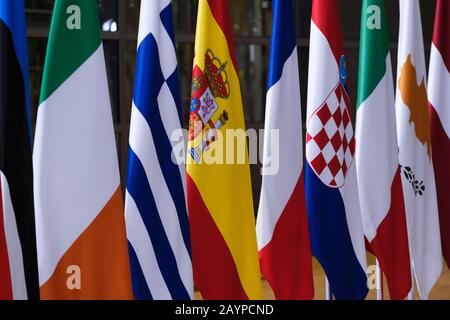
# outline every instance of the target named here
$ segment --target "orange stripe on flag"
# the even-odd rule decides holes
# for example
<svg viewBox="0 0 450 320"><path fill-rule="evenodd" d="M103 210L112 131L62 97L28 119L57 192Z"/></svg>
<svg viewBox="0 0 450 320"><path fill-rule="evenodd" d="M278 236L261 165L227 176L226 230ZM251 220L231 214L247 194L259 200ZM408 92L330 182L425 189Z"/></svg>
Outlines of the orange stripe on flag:
<svg viewBox="0 0 450 320"><path fill-rule="evenodd" d="M99 299L104 300L115 299L119 300L132 299L131 278L130 274L128 252L124 220L122 195L119 187L107 204L92 223L80 236L64 255L59 262L52 276L41 288L41 299L46 300L90 300ZM79 273L70 270L71 266L79 267ZM71 287L76 284L79 278L80 289Z"/></svg>

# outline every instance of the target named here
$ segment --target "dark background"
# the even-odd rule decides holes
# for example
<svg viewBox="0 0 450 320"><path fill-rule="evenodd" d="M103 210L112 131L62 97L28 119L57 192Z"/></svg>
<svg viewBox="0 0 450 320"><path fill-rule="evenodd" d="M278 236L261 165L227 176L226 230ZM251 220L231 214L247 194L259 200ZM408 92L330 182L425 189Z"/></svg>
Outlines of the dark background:
<svg viewBox="0 0 450 320"><path fill-rule="evenodd" d="M123 183L126 177L129 125L131 108L140 0L98 0L102 27L112 106L120 165ZM229 5L238 57L239 70L247 128L261 129L264 125L265 100L267 72L270 42L272 0L229 0ZM34 125L38 101L50 21L54 0L26 0L27 25L29 40L29 50L32 112ZM191 74L198 0L173 0L174 16L180 71L184 125L187 126L189 107ZM341 21L349 76L349 85L353 103L356 99L357 87L361 0L340 0ZM299 51L303 115L305 115L307 86L310 22L312 0L294 0ZM399 15L398 0L385 0L390 32L391 48L394 76L396 69ZM423 30L428 64L436 2L435 0L421 0ZM255 210L258 204L261 180L259 165L253 165L252 170Z"/></svg>

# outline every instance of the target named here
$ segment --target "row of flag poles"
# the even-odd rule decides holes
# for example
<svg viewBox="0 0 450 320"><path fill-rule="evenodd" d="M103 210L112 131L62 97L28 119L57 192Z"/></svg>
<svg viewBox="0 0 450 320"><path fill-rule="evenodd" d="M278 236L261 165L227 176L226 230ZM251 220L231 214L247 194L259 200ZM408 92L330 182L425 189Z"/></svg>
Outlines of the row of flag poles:
<svg viewBox="0 0 450 320"><path fill-rule="evenodd" d="M194 283L204 299L262 299L260 270L268 281L278 299L313 299L314 291L311 255L315 256L326 273L330 295L336 299L364 299L368 292L366 249L375 255L388 284L390 299L405 299L416 285L421 298L427 299L442 270L442 257L450 264L450 201L444 192L450 177L450 90L450 1L437 0L428 87L419 0L400 0L400 25L397 78L394 82L384 0L362 0L358 93L356 111L351 104L338 0L313 0L312 12L305 143L303 147L300 77L292 0L273 0L273 22L267 95L261 197L255 226L248 153L243 164L210 164L200 161L211 154L219 144L227 145L224 129L245 130L245 125L236 57L227 0L199 0L186 164L174 161L179 144L173 138L182 126L176 46L170 0L142 0L137 52L136 76L131 118L127 183L123 202L102 41L96 0L56 0L49 36L34 141L31 128L24 1L0 0L0 299L194 299ZM279 171L275 174L264 174L270 164L272 150L279 150ZM279 130L279 145L273 143L270 130ZM352 118L356 112L356 127Z"/></svg>

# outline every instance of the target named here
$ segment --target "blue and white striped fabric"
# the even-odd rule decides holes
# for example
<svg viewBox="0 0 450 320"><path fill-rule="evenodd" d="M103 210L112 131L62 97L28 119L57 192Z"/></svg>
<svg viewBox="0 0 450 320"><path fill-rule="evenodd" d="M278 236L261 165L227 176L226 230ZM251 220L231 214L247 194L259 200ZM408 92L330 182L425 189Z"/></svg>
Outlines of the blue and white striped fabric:
<svg viewBox="0 0 450 320"><path fill-rule="evenodd" d="M142 0L140 20L134 98L132 109L129 148L128 176L125 209L133 288L136 299L175 300L188 300L193 298L193 281L188 216L186 206L185 169L182 164L178 165L173 162L172 151L176 144L170 140L174 132L181 129L181 114L178 71L173 28L171 0Z"/></svg>

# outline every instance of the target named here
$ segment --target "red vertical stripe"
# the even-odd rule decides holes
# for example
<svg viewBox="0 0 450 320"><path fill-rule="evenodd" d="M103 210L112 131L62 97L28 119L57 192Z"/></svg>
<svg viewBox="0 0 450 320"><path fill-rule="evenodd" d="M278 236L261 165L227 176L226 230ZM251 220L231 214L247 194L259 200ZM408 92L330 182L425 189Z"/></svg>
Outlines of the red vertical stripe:
<svg viewBox="0 0 450 320"><path fill-rule="evenodd" d="M381 270L384 272L388 283L390 298L393 300L400 300L406 298L412 286L410 260L407 230L406 217L401 180L400 170L397 170L391 189L391 206L385 218L378 228L376 236L370 244L371 250L376 256L379 261Z"/></svg>
<svg viewBox="0 0 450 320"><path fill-rule="evenodd" d="M11 279L9 262L8 253L5 234L4 223L4 218L2 198L2 194L1 181L0 183L0 300L12 300L13 298L12 286Z"/></svg>
<svg viewBox="0 0 450 320"><path fill-rule="evenodd" d="M238 71L238 67L235 47L234 43L232 30L231 23L228 11L228 0L207 0L211 11L216 21L222 30L227 40L228 47L231 58L236 72Z"/></svg>
<svg viewBox="0 0 450 320"><path fill-rule="evenodd" d="M340 11L338 1L334 0L314 0L312 10L312 19L315 24L321 31L327 39L335 57L336 61L339 67L341 55L344 55L343 44L342 46L343 40L340 23Z"/></svg>
<svg viewBox="0 0 450 320"><path fill-rule="evenodd" d="M438 0L437 3L434 28L433 38L433 42L441 54L443 58L448 72L450 72L450 46L448 42L449 41L450 23L450 1L446 0Z"/></svg>
<svg viewBox="0 0 450 320"><path fill-rule="evenodd" d="M450 180L450 171L449 167L450 161L450 140L446 133L439 116L432 105L430 105L430 115L432 131L433 161L435 172L439 213L442 248L444 258L448 266L450 266L450 198L448 194L448 183Z"/></svg>
<svg viewBox="0 0 450 320"><path fill-rule="evenodd" d="M433 161L435 172L439 213L441 239L443 254L445 260L448 266L450 266L450 199L448 196L448 181L450 181L450 169L447 167L450 162L450 140L446 133L441 120L434 106L430 105L429 108L430 115L433 152ZM448 36L450 29L450 4L448 0L438 0L437 2L433 38L433 43L438 50L444 61L446 69L440 71L443 73L450 73L450 46ZM438 107L442 108L448 108L450 106L445 104ZM439 76L430 74L430 77Z"/></svg>
<svg viewBox="0 0 450 320"><path fill-rule="evenodd" d="M314 290L312 268L311 250L309 236L304 185L304 178L302 173L293 192L293 193L277 223L270 243L259 252L260 258L261 269L273 290L278 300L309 300L314 298Z"/></svg>

